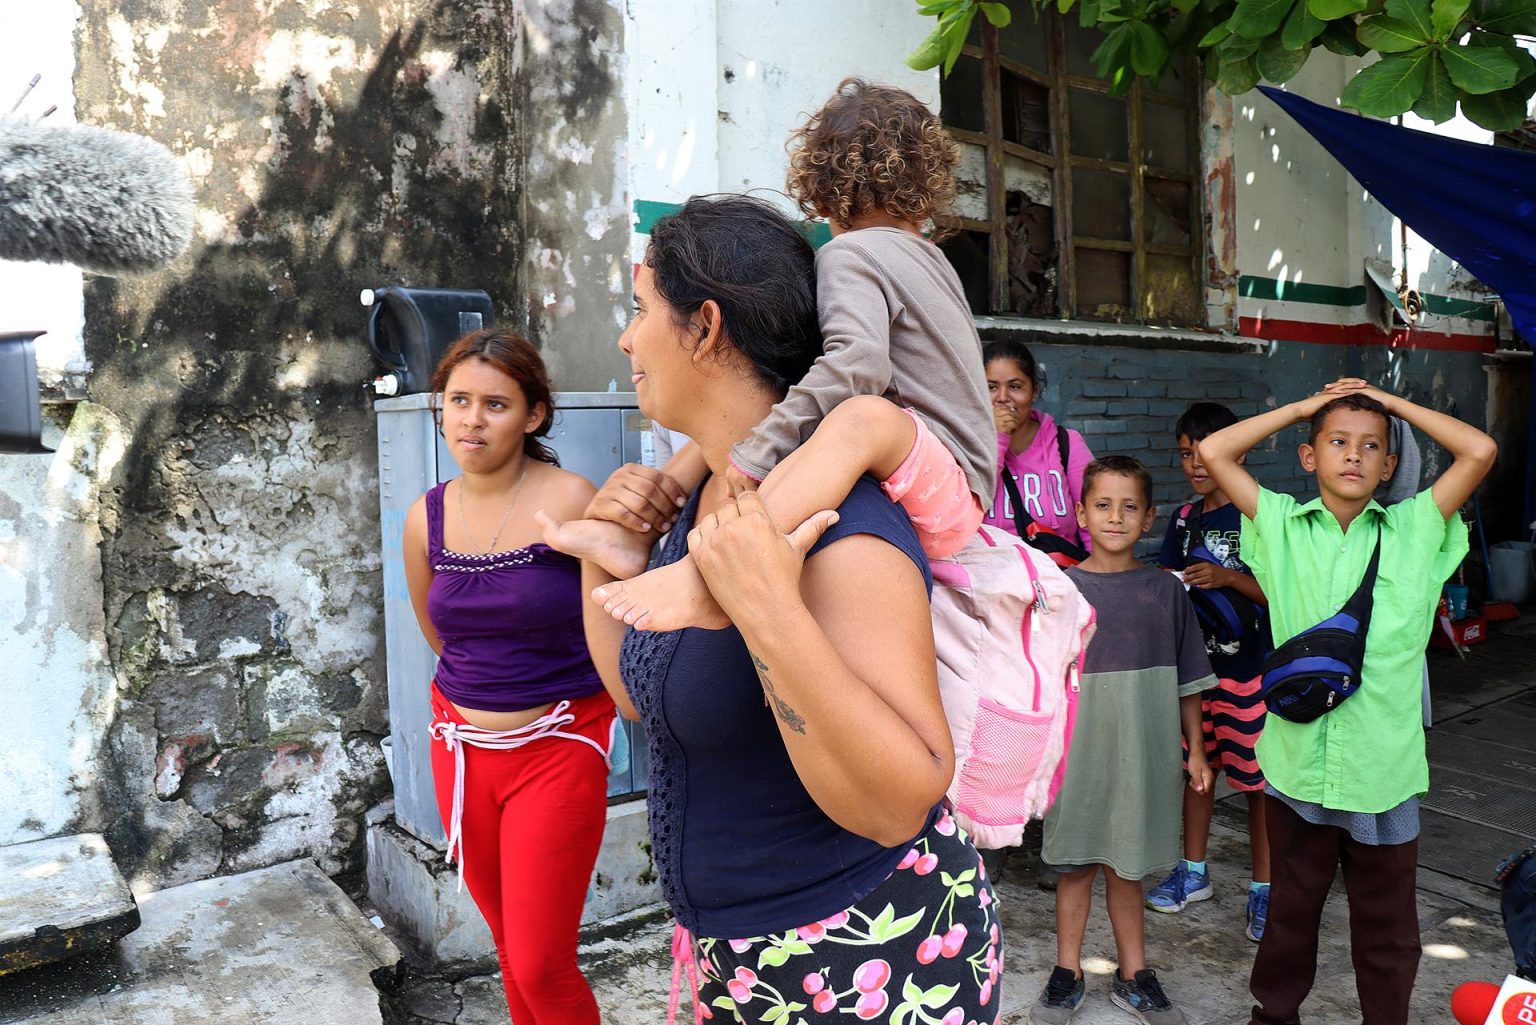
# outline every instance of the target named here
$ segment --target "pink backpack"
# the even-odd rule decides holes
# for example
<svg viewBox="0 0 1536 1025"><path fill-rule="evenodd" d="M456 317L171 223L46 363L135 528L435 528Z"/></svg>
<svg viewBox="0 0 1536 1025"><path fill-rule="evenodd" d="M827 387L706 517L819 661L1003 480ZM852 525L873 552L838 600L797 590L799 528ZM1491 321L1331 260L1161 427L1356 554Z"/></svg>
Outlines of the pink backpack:
<svg viewBox="0 0 1536 1025"><path fill-rule="evenodd" d="M1027 820L1044 815L1061 787L1076 713L1081 655L1096 629L1095 611L1051 558L1004 531L986 526L955 555L931 562L935 581L932 608L941 695L952 732L956 756L956 774L947 793L959 820L979 848L996 848L1020 844Z"/></svg>

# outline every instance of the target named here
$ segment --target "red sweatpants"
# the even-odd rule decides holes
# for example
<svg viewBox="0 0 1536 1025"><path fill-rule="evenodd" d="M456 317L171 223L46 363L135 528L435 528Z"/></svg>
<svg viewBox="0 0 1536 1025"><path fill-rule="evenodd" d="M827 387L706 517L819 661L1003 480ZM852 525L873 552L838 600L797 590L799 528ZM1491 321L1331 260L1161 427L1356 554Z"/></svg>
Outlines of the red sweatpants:
<svg viewBox="0 0 1536 1025"><path fill-rule="evenodd" d="M466 886L489 925L496 946L511 1016L516 1025L600 1025L599 1009L576 960L579 921L605 825L607 765L587 743L548 736L511 751L464 747L465 780L462 814L462 870ZM577 719L563 731L587 736L609 750L616 709L606 692L573 701L570 710ZM436 798L445 829L451 817L455 762L445 745L435 741L431 747ZM464 724L464 719L434 685L431 692L434 717Z"/></svg>

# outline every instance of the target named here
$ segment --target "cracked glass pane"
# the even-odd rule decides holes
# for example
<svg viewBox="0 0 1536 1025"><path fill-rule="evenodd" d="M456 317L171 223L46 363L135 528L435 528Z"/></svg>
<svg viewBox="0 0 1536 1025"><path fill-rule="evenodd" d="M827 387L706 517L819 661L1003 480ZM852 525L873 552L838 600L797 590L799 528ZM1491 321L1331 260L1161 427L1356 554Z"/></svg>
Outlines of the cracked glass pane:
<svg viewBox="0 0 1536 1025"><path fill-rule="evenodd" d="M1039 8L1031 4L1015 5L1010 24L997 32L999 49L1002 55L1043 74L1047 72L1047 49L1048 27L1044 16Z"/></svg>
<svg viewBox="0 0 1536 1025"><path fill-rule="evenodd" d="M982 62L973 58L961 57L956 63L950 75L940 80L940 100L942 120L948 127L982 133L986 132L983 85L984 72Z"/></svg>
<svg viewBox="0 0 1536 1025"><path fill-rule="evenodd" d="M1002 89L1002 134L1004 139L1046 153L1051 153L1050 90L1045 86L1003 70L1000 74Z"/></svg>
<svg viewBox="0 0 1536 1025"><path fill-rule="evenodd" d="M1168 245L1189 245L1192 237L1191 186L1187 182L1147 177L1144 183L1145 205L1144 219L1145 242Z"/></svg>
<svg viewBox="0 0 1536 1025"><path fill-rule="evenodd" d="M959 231L940 244L940 248L954 267L962 283L971 312L980 315L992 312L990 308L990 277L989 234L985 232Z"/></svg>
<svg viewBox="0 0 1536 1025"><path fill-rule="evenodd" d="M1200 283L1195 273L1192 257L1148 254L1145 259L1144 317L1147 321L1186 324L1203 324L1205 320L1201 299Z"/></svg>
<svg viewBox="0 0 1536 1025"><path fill-rule="evenodd" d="M1191 171L1191 151L1187 109L1154 102L1146 102L1142 108L1142 139L1143 159L1147 165L1174 171Z"/></svg>
<svg viewBox="0 0 1536 1025"><path fill-rule="evenodd" d="M1088 90L1074 88L1069 91L1071 148L1073 155L1120 162L1127 162L1129 150L1126 101Z"/></svg>
<svg viewBox="0 0 1536 1025"><path fill-rule="evenodd" d="M1131 307L1130 293L1131 253L1099 250L1078 247L1076 251L1076 268L1077 313L1081 317L1096 319L1121 319L1129 314Z"/></svg>
<svg viewBox="0 0 1536 1025"><path fill-rule="evenodd" d="M1074 235L1110 240L1131 241L1130 181L1127 173L1076 167L1072 171L1073 190L1072 209Z"/></svg>

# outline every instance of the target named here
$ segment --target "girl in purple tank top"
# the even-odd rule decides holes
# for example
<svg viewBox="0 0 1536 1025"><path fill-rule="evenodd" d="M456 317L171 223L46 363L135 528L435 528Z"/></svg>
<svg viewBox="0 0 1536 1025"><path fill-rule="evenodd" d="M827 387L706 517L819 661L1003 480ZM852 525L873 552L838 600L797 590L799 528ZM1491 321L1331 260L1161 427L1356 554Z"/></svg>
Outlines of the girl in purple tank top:
<svg viewBox="0 0 1536 1025"><path fill-rule="evenodd" d="M602 838L615 709L586 650L578 562L537 542L536 510L581 517L595 490L584 478L559 468L555 454L538 439L549 433L553 411L551 388L544 365L530 343L510 332L484 329L461 338L443 357L432 380L440 430L463 474L422 495L408 513L403 544L408 587L421 631L440 659L432 688L432 760L438 805L449 836L448 856L459 860L462 877L493 932L511 1016L520 1025L599 1025L598 1007L575 959L582 905Z"/></svg>

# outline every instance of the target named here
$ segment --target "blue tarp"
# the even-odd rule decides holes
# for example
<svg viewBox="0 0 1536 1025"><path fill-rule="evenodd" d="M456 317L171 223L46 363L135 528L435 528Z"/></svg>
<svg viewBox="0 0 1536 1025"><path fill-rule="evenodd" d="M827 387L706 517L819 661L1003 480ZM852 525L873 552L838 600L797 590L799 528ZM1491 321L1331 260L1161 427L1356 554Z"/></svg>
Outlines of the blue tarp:
<svg viewBox="0 0 1536 1025"><path fill-rule="evenodd" d="M1260 90L1312 134L1372 196L1423 238L1500 294L1510 313L1515 329L1528 344L1536 345L1536 153L1450 139L1341 111L1266 86Z"/></svg>
<svg viewBox="0 0 1536 1025"><path fill-rule="evenodd" d="M1415 232L1499 293L1521 338L1536 348L1536 153L1450 139L1341 111L1266 86L1260 90L1314 136L1372 196ZM1536 520L1536 391L1533 387L1527 435L1524 523Z"/></svg>

